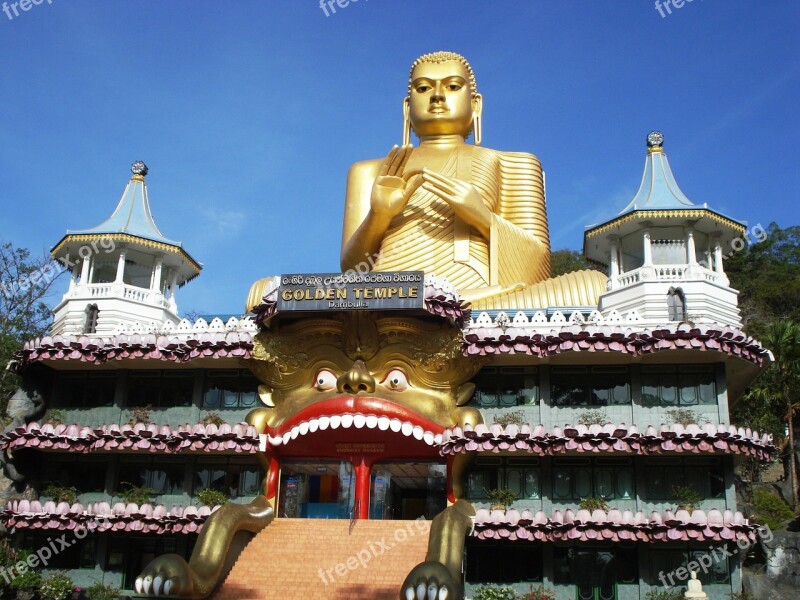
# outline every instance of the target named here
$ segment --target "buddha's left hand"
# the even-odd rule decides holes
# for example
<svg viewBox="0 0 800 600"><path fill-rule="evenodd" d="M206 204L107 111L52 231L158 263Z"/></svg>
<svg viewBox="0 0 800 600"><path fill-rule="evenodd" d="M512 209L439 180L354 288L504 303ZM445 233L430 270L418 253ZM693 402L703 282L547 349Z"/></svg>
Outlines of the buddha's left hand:
<svg viewBox="0 0 800 600"><path fill-rule="evenodd" d="M477 229L487 240L491 225L492 213L485 205L478 191L474 186L459 179L448 177L425 168L422 171L422 188L434 194L452 207L456 215Z"/></svg>

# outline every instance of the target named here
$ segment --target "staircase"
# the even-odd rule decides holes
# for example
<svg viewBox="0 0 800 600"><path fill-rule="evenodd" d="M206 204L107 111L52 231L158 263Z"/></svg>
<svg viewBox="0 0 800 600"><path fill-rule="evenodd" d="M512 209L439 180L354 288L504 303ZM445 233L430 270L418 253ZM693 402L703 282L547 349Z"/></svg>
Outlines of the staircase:
<svg viewBox="0 0 800 600"><path fill-rule="evenodd" d="M379 521L361 520L351 523L346 520L302 519L278 518L252 539L242 552L225 581L213 596L213 600L309 600L313 599L348 600L398 600L401 584L412 568L426 558L430 522L422 520L412 521Z"/></svg>

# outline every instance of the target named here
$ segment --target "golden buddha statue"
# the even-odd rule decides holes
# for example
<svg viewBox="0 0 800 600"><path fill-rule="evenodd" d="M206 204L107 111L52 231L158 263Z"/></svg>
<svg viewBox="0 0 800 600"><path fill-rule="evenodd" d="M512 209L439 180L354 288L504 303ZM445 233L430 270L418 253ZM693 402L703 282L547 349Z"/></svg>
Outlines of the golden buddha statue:
<svg viewBox="0 0 800 600"><path fill-rule="evenodd" d="M537 158L531 154L497 151L481 147L482 96L478 93L474 73L466 58L451 52L437 52L421 56L412 64L404 107L404 145L392 148L386 158L354 163L348 175L341 257L342 270L421 270L445 277L477 308L545 308L551 306L596 305L600 294L606 290L606 277L597 271L579 271L551 279L549 239L542 168ZM421 141L416 149L409 144L412 129ZM471 133L475 144L465 143Z"/></svg>

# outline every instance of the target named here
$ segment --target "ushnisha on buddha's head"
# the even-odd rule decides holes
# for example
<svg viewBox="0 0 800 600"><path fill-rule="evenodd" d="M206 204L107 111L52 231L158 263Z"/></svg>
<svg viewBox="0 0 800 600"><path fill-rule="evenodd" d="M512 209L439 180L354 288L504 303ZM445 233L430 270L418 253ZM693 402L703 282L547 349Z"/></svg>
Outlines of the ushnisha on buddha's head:
<svg viewBox="0 0 800 600"><path fill-rule="evenodd" d="M409 76L408 95L404 100L404 144L409 144L411 129L422 141L447 136L459 136L466 139L474 131L474 143L479 146L481 137L480 122L482 106L482 96L478 93L474 73L470 64L463 56L452 52L441 51L422 55L412 63Z"/></svg>

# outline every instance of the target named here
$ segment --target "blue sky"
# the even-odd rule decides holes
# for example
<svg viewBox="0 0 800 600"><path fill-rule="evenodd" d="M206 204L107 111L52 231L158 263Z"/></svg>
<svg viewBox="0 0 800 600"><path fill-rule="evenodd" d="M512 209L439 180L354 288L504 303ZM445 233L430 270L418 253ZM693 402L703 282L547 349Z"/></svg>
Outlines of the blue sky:
<svg viewBox="0 0 800 600"><path fill-rule="evenodd" d="M67 230L94 226L109 216L125 187L133 160L146 161L152 210L164 235L179 240L205 267L202 275L180 291L180 311L238 313L252 280L279 273L337 271L346 172L353 161L385 155L400 138L408 65L421 53L442 49L461 52L472 62L484 100L484 146L536 153L546 169L552 247L581 248L583 226L609 218L625 206L637 190L645 153L644 137L651 129L660 129L678 182L691 199L751 224L775 221L783 227L799 223L798 102L800 95L800 4L790 0L693 0L662 17L651 1L486 1L358 0L326 16L317 0L124 2L120 0L47 0L10 19L0 11L0 238L44 254Z"/></svg>

